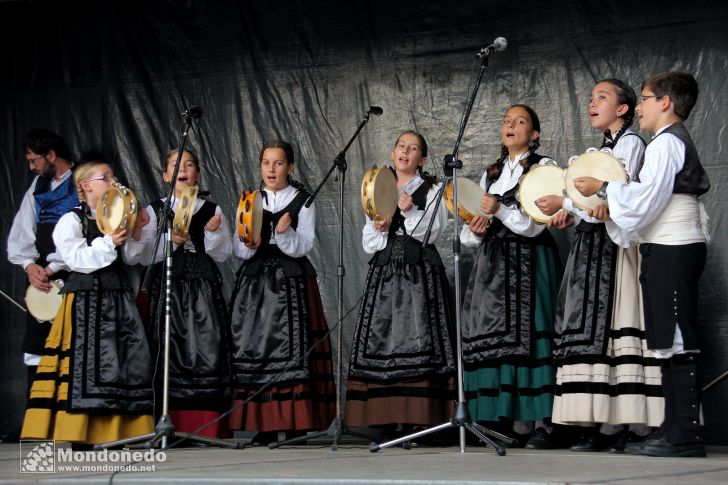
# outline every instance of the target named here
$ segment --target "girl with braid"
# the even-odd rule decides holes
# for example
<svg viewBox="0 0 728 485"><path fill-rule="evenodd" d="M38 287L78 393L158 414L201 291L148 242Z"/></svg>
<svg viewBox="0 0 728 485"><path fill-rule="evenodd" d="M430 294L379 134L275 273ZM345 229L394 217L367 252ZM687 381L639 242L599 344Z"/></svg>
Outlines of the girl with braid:
<svg viewBox="0 0 728 485"><path fill-rule="evenodd" d="M363 427L368 426L381 428L384 435L404 434L417 425L425 426L442 423L450 417L454 398L454 358L452 344L452 309L449 286L444 267L434 242L444 232L447 221L447 212L443 203L435 213L433 202L439 191L434 178L422 169L427 160L427 145L423 136L415 131L409 130L400 134L390 154L394 167L399 197L394 215L380 221L368 219L362 230L362 244L366 253L372 254L365 285L365 293L354 333L350 363L346 407L346 421L350 426ZM432 237L424 248L422 242L429 223L433 217Z"/></svg>
<svg viewBox="0 0 728 485"><path fill-rule="evenodd" d="M506 110L501 127L502 150L499 159L487 168L479 183L485 192L479 206L489 217L476 217L462 229L460 237L463 244L477 248L463 303L462 316L463 357L465 369L464 387L471 415L474 421L513 423L513 430L528 448L551 448L553 444L548 421L551 417L555 379L551 347L555 307L561 268L555 241L545 225L537 223L520 211L520 205L516 198L520 177L534 167L551 160L535 152L539 146L540 122L534 109L517 103Z"/></svg>
<svg viewBox="0 0 728 485"><path fill-rule="evenodd" d="M243 244L236 235L233 239L233 254L244 261L238 272L231 302L232 370L236 411L231 415L230 428L258 432L251 442L262 444L276 441L281 433L286 432L290 438L308 431L325 429L335 416L335 394L330 340L314 268L306 256L312 249L315 241L315 206L304 207L310 195L301 184L293 180L294 154L292 146L281 139L265 143L260 153L261 189L264 213L260 240ZM271 383L264 391L244 404L261 386ZM306 355L314 345L314 351Z"/></svg>
<svg viewBox="0 0 728 485"><path fill-rule="evenodd" d="M575 237L572 242L558 301L556 318L554 354L557 367L557 381L553 418L554 422L584 427L581 439L570 447L572 451L606 451L622 454L628 441L637 441L650 432L650 426L659 426L663 415L659 364L647 349L641 309L637 248L633 236L617 227L612 221L601 222L575 207L569 198L550 196L536 202L547 213L553 213L556 205L562 207L549 224L560 229L577 222ZM633 121L637 102L635 93L629 85L618 79L605 79L594 86L588 106L588 114L593 128L604 132L602 147L610 148L614 156L623 161L631 178L635 175L645 150L643 139L629 129Z"/></svg>

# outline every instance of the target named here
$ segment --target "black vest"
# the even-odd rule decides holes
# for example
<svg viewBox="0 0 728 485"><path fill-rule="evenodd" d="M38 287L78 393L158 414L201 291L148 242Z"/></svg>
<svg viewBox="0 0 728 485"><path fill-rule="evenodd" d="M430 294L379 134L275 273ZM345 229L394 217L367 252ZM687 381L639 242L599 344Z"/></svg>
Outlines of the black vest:
<svg viewBox="0 0 728 485"><path fill-rule="evenodd" d="M284 208L275 213L265 210L263 212L263 219L261 231L261 244L252 258L244 263L241 270L244 275L253 275L260 274L267 268L280 266L286 277L317 276L316 271L306 256L294 258L285 254L274 244L270 243L271 236L274 232L276 226L283 215L288 213L291 219L290 228L297 229L299 212L310 195L307 191L300 189L293 200ZM267 197L266 191L261 190L261 196Z"/></svg>
<svg viewBox="0 0 728 485"><path fill-rule="evenodd" d="M685 144L685 158L682 170L676 174L673 189L673 193L678 194L693 194L697 196L703 195L709 190L710 186L709 180L707 174L701 164L699 158L696 148L688 132L683 123L679 122L671 125L658 135L659 136L665 133L669 133L675 136Z"/></svg>

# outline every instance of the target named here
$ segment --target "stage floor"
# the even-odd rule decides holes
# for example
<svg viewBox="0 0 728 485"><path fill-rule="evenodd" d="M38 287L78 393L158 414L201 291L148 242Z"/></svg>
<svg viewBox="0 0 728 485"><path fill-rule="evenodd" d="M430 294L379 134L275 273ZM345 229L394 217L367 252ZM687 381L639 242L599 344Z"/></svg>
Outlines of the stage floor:
<svg viewBox="0 0 728 485"><path fill-rule="evenodd" d="M536 451L521 449L509 449L506 456L498 457L491 448L469 447L465 453L460 453L457 447L421 447L413 449L389 448L372 454L365 443L342 441L337 451L331 451L327 441L318 441L313 444L271 450L262 446L235 450L211 448L186 448L168 450L165 462L157 462L155 471L120 473L112 483L129 484L170 483L317 484L411 484L542 483L595 483L694 484L728 484L728 447L709 447L709 458L654 458L602 453L576 453L565 450ZM109 483L110 472L86 471L56 471L52 473L20 473L20 445L3 443L0 447L0 483L16 483L34 481L75 484ZM100 463L85 463L95 467Z"/></svg>

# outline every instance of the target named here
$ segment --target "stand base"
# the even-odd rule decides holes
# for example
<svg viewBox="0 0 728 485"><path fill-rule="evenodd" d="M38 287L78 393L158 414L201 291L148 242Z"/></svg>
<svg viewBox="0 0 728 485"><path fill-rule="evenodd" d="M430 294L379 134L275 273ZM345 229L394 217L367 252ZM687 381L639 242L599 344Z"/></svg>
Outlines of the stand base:
<svg viewBox="0 0 728 485"><path fill-rule="evenodd" d="M413 433L391 441L379 444L372 444L370 447L370 452L374 453L382 449L411 441L417 438L450 428L456 427L460 427L460 452L465 452L465 430L469 431L482 441L494 448L499 456L505 456L506 452L505 448L491 439L487 435L491 436L511 446L516 444L517 440L504 435L472 422L465 402L459 402L457 406L454 414L450 421L418 432Z"/></svg>
<svg viewBox="0 0 728 485"><path fill-rule="evenodd" d="M291 439L278 442L269 443L269 448L272 449L287 445L291 445L307 441L307 440L325 436L331 437L333 440L331 447L331 451L337 451L338 447L338 441L342 435L348 435L357 437L372 441L372 437L363 433L355 432L348 429L342 418L335 418L331 423L326 431L318 432L297 437Z"/></svg>
<svg viewBox="0 0 728 485"><path fill-rule="evenodd" d="M163 415L155 427L155 432L110 442L93 445L95 451L131 444L139 445L142 448L150 449L159 446L160 451L168 449L168 444L170 440L174 440L185 439L195 443L234 449L241 449L245 447L244 444L232 441L195 435L191 433L179 432L176 431L169 415Z"/></svg>

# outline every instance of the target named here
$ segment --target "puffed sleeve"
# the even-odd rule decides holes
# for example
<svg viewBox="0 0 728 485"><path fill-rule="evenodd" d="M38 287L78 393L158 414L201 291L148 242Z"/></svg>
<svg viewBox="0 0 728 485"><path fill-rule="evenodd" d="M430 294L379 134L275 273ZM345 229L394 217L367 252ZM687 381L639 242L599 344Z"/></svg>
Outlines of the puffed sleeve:
<svg viewBox="0 0 728 485"><path fill-rule="evenodd" d="M56 225L52 235L58 253L67 267L73 271L87 274L112 264L117 256L116 248L111 237L107 235L95 238L89 246L82 232L81 220L75 212L69 212L61 217Z"/></svg>

